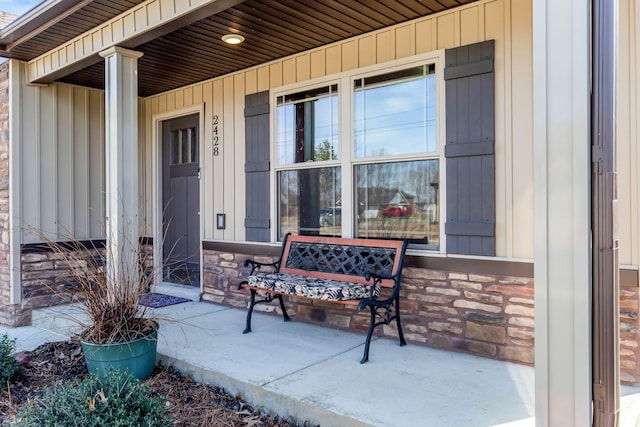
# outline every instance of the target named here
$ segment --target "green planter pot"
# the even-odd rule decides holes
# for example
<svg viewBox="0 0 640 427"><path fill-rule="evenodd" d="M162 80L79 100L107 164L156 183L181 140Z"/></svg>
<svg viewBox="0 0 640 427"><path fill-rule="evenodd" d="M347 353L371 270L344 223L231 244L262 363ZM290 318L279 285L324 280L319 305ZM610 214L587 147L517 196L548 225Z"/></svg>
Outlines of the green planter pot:
<svg viewBox="0 0 640 427"><path fill-rule="evenodd" d="M92 373L96 373L100 376L105 376L110 369L124 371L128 371L133 377L143 380L149 377L153 371L156 362L157 344L157 329L147 336L131 342L115 344L95 344L82 341L81 344L88 371Z"/></svg>

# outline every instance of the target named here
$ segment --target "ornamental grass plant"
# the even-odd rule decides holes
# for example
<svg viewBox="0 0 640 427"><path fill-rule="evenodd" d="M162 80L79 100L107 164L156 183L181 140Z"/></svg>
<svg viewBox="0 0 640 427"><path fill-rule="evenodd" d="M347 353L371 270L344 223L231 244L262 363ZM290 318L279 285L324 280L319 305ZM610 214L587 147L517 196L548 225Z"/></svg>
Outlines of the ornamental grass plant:
<svg viewBox="0 0 640 427"><path fill-rule="evenodd" d="M157 318L149 307L141 303L142 296L149 291L155 275L153 268L148 267L144 251L140 249L138 243L132 244L125 242L117 249L81 242L70 234L62 241L54 241L42 233L35 231L45 246L54 253L60 265L67 270L71 283L65 288L70 291L69 302L79 300L79 307L86 315L86 319L71 318L80 328L80 340L94 344L115 344L133 341L147 336L158 327Z"/></svg>

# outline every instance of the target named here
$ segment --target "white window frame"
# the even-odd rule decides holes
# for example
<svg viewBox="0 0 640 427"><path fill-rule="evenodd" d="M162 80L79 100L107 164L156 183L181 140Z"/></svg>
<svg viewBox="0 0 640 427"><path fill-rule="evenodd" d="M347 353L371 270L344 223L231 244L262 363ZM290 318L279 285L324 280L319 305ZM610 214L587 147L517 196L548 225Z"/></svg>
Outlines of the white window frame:
<svg viewBox="0 0 640 427"><path fill-rule="evenodd" d="M354 205L353 201L355 197L354 170L357 165L435 159L439 160L439 193L438 197L439 223L439 242L438 249L429 249L419 250L433 254L446 254L444 226L446 193L446 173L444 152L446 119L445 112L444 49L432 52L352 70L327 77L313 79L281 87L270 92L271 145L270 154L272 161L270 194L271 206L271 216L274 220L271 230L271 242L279 242L278 189L277 173L281 171L323 167L340 167L342 172L341 179L342 217L347 219L342 221L342 237L351 237L355 235ZM390 156L355 158L354 154L353 135L354 105L353 101L354 81L366 77L389 73L430 63L435 64L436 87L436 150L431 153L424 153ZM277 98L306 89L328 86L338 84L338 136L339 158L335 160L312 162L313 166L300 163L278 165L276 156Z"/></svg>

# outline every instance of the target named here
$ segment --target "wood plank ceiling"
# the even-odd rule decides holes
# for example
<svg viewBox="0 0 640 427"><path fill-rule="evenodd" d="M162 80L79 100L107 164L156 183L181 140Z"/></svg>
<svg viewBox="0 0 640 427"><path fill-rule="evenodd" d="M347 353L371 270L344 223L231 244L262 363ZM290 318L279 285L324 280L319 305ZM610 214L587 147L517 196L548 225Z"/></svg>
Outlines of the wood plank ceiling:
<svg viewBox="0 0 640 427"><path fill-rule="evenodd" d="M147 96L236 71L368 32L472 2L477 0L316 0L247 0L229 9L156 39L132 48L145 53L139 62L139 96ZM144 0L94 0L40 34L14 48L11 55L20 59L29 59L43 53L138 4ZM100 62L67 76L61 81L91 87L104 88L104 63ZM240 33L246 38L244 43L234 46L223 43L220 36L229 33Z"/></svg>
<svg viewBox="0 0 640 427"><path fill-rule="evenodd" d="M10 57L26 61L38 56L83 33L145 1L146 0L94 0L57 22L48 24L48 28L12 47L10 51Z"/></svg>

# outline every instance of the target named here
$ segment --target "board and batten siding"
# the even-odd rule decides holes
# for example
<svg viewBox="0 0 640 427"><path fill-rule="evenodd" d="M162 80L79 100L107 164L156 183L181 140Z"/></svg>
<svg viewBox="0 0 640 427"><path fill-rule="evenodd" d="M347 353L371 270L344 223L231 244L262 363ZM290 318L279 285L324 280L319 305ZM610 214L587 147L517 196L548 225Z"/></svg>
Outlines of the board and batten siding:
<svg viewBox="0 0 640 427"><path fill-rule="evenodd" d="M104 114L105 104L103 91L64 84L52 84L44 86L27 85L27 64L16 61L15 70L20 81L19 92L10 94L18 100L14 105L19 105L20 129L20 163L19 167L20 181L19 201L22 214L22 244L42 241L28 229L33 228L44 231L51 238L63 238L71 233L76 239L104 238Z"/></svg>
<svg viewBox="0 0 640 427"><path fill-rule="evenodd" d="M147 138L147 161L152 162L152 137L150 132L154 117L194 105L205 105L202 175L203 194L202 209L205 239L245 241L244 217L246 212L244 167L245 159L244 99L246 95L264 91L411 56L488 40L495 40L495 71L496 125L495 129L496 199L496 257L533 260L533 160L532 111L532 31L531 0L486 0L349 39L232 74L156 95L145 99ZM212 119L215 114L223 125L220 130L221 154L217 157L212 154ZM215 230L215 213L227 213L227 226L225 230Z"/></svg>
<svg viewBox="0 0 640 427"><path fill-rule="evenodd" d="M620 264L637 268L640 264L640 103L640 5L634 0L620 0L618 26L619 24L617 81L616 107L617 193L618 204L617 208L618 220L619 258Z"/></svg>
<svg viewBox="0 0 640 427"><path fill-rule="evenodd" d="M153 185L152 117L196 105L205 105L202 175L203 193L202 210L205 239L242 241L245 237L244 218L246 212L244 167L245 159L244 99L246 95L427 52L461 46L486 40L495 40L496 139L495 143L496 217L496 257L532 260L533 256L533 169L532 80L533 76L531 0L485 0L450 11L401 24L228 75L150 97L141 102L140 152L141 200L149 236ZM40 87L26 85L26 64L19 63L20 92L10 94L20 99L21 132L20 197L23 230L30 226L52 231L70 230L79 238L101 237L104 218L104 101L102 91L61 84ZM637 267L640 263L640 151L638 147L640 115L640 33L636 30L640 17L640 7L630 0L622 0L620 4L617 102L618 216L621 264ZM221 155L212 156L212 119L218 115ZM227 213L226 230L215 229L215 213ZM23 233L23 243L37 241L30 233Z"/></svg>

